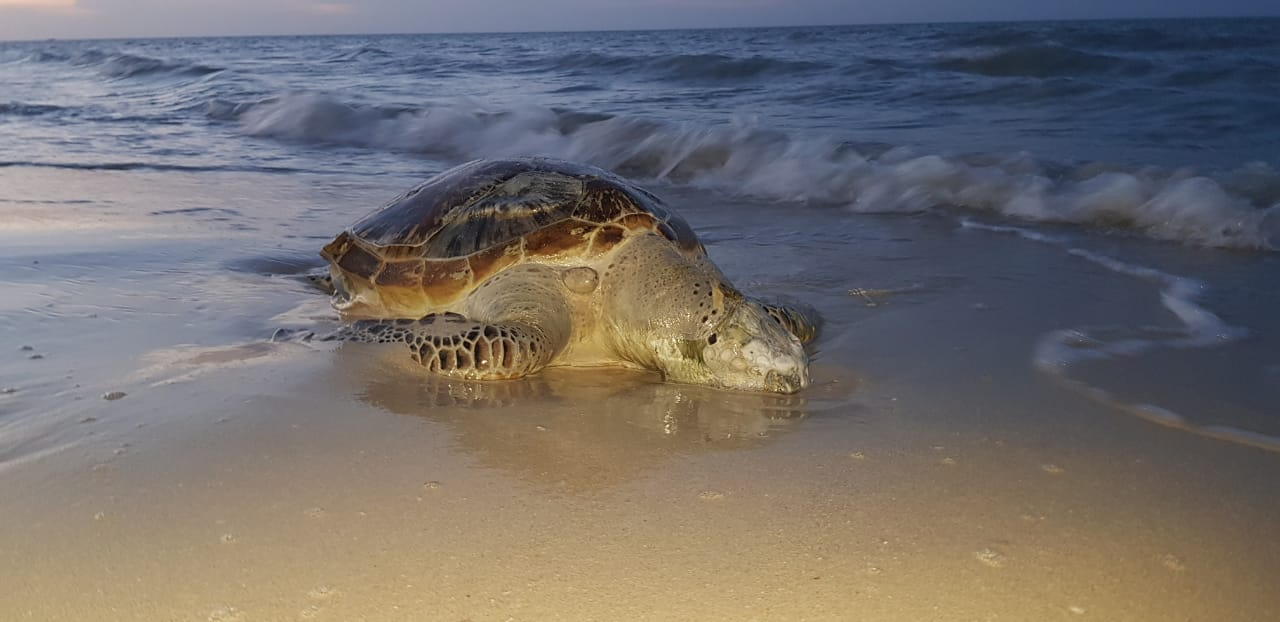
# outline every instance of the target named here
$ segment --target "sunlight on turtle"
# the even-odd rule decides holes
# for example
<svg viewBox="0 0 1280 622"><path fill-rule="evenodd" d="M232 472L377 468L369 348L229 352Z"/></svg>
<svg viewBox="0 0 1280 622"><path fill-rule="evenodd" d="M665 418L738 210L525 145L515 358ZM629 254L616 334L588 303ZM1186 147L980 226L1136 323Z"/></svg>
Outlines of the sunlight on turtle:
<svg viewBox="0 0 1280 622"><path fill-rule="evenodd" d="M740 294L712 262L690 227L653 195L601 169L550 159L480 160L452 169L418 186L338 235L323 250L336 290L335 305L345 316L360 319L326 339L407 344L414 359L433 373L459 378L485 380L519 378L551 366L619 366L655 370L671 381L736 389L791 393L809 386L808 359L802 343L816 337L817 318L806 310L767 304Z"/></svg>

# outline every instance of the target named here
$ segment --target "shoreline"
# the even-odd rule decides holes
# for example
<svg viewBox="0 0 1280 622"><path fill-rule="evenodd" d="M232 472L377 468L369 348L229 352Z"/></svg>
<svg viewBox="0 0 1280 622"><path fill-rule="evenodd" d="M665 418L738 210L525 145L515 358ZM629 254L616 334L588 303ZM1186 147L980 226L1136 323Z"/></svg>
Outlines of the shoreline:
<svg viewBox="0 0 1280 622"><path fill-rule="evenodd" d="M1152 425L1064 389L1033 366L1035 343L1050 331L1085 326L1180 329L1153 286L1042 244L965 229L946 217L863 217L817 209L790 212L791 233L770 233L776 213L761 205L716 203L697 193L671 193L720 266L743 289L809 301L826 316L810 389L794 397L735 394L659 382L651 375L623 371L554 369L525 381L483 384L430 381L391 350L266 343L273 328L332 322L326 302L289 273L317 238L349 219L335 199L298 218L300 198L325 194L288 177L240 220L200 222L204 208L262 185L258 175L219 175L217 185L161 173L65 174L59 188L97 189L121 202L112 224L132 223L115 233L69 232L55 205L42 232L0 232L0 259L10 303L0 308L0 325L20 338L0 353L0 374L14 391L0 398L0 581L15 588L0 608L2 619L77 620L104 615L140 620L649 619L761 620L1264 619L1280 616L1280 600L1266 580L1280 572L1276 525L1280 456ZM1240 392L1240 410L1219 413L1271 432L1263 404L1275 325L1265 322L1276 295L1260 298L1269 258L1256 268L1225 253L1201 270L1205 251L1127 240L1117 259L1207 281L1206 308L1252 330L1248 349L1182 350L1185 360L1134 358L1083 371L1135 392L1172 383L1226 399ZM1196 369L1244 360L1250 376L1233 385ZM1167 390L1171 410L1192 403L1189 397ZM1077 231L1073 243L1117 246ZM130 194L140 179L152 184L148 195ZM156 216L180 201L184 214Z"/></svg>

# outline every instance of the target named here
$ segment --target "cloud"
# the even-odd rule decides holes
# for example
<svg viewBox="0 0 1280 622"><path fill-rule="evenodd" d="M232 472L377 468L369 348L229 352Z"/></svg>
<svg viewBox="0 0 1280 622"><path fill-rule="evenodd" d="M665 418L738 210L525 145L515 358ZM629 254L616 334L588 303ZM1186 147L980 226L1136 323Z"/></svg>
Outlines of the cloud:
<svg viewBox="0 0 1280 622"><path fill-rule="evenodd" d="M14 7L44 9L61 10L74 9L76 6L76 0L0 0L0 8L7 7Z"/></svg>
<svg viewBox="0 0 1280 622"><path fill-rule="evenodd" d="M346 3L334 2L315 2L305 1L295 2L294 5L299 9L306 12L324 15L346 15L356 13L356 8Z"/></svg>

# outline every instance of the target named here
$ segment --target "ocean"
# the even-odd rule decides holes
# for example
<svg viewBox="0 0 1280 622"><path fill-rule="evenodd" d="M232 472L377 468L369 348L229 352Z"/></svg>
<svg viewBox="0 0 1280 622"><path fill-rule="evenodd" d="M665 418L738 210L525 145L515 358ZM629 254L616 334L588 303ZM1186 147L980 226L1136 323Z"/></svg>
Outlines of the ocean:
<svg viewBox="0 0 1280 622"><path fill-rule="evenodd" d="M1280 600L1261 578L1280 572L1275 479L1280 459L1280 18L886 25L657 31L208 38L0 42L0 488L6 498L0 561L27 594L4 619L75 619L108 606L139 619L274 619L324 611L341 619L394 619L405 610L477 618L635 619L637 610L689 619L840 619L855 609L879 619L1208 619L1274 619ZM582 161L618 172L661 196L691 223L716 263L744 290L806 301L825 316L808 391L788 397L730 395L618 372L562 371L508 384L439 383L360 348L270 343L275 329L336 326L337 315L303 277L323 266L317 250L341 229L431 175L475 158L536 155ZM638 602L624 584L663 590L682 568L716 574L698 598ZM725 537L762 573L726 572ZM638 567L566 546L579 540L643 561ZM427 512L448 541L420 540L413 512ZM137 594L110 574L123 566L145 587ZM465 491L472 495L424 511L422 502ZM649 545L687 537L668 558ZM506 541L519 529L558 536ZM813 593L820 575L837 587ZM86 550L106 562L81 566Z"/></svg>
<svg viewBox="0 0 1280 622"><path fill-rule="evenodd" d="M159 170L385 174L409 176L470 158L535 153L584 160L645 180L700 187L784 205L805 204L879 213L949 209L1040 222L1067 222L1208 246L1275 250L1278 224L1266 211L1280 199L1274 161L1280 145L1276 20L927 25L643 32L15 42L0 48L4 82L4 167L29 166Z"/></svg>

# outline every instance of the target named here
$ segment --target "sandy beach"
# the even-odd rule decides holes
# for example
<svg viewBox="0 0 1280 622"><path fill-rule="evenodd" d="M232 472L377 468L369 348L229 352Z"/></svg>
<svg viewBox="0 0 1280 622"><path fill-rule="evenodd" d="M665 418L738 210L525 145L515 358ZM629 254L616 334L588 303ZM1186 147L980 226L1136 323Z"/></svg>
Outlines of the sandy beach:
<svg viewBox="0 0 1280 622"><path fill-rule="evenodd" d="M795 396L740 394L669 384L636 372L556 369L519 382L472 384L426 379L393 349L269 342L275 327L332 327L337 317L299 275L320 264L313 251L351 219L342 206L381 202L388 180L357 184L352 178L30 169L8 169L1 212L0 393L0 619L11 620L1264 620L1278 618L1280 454L1267 448L1276 435L1277 337L1263 330L1219 347L1160 349L1073 366L1059 377L1036 369L1035 346L1056 330L1102 325L1187 336L1188 325L1162 303L1160 283L1118 272L1049 244L936 216L880 217L796 208L780 230L740 225L770 220L768 207L706 205L701 194L669 192L727 274L746 289L805 299L828 320L813 363L814 387ZM1113 255L1193 278L1255 259L1133 240ZM1263 286L1271 257L1233 290L1209 292L1203 303L1232 326L1280 310L1280 298ZM1148 402L1187 418L1185 429L1158 425L1125 410ZM1207 425L1253 433L1262 447L1198 436ZM822 232L832 218L857 220L857 240Z"/></svg>

